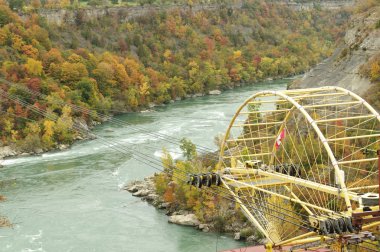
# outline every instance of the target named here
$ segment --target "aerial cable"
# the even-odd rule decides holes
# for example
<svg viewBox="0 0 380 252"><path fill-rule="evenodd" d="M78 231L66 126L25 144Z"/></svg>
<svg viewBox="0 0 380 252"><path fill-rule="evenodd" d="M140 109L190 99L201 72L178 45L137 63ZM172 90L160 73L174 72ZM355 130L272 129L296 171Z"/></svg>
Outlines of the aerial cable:
<svg viewBox="0 0 380 252"><path fill-rule="evenodd" d="M111 148L119 152L126 154L131 154L136 155L136 153L130 151L118 146L118 143L113 143L107 140L100 137L99 138L95 140L99 140L102 143ZM145 157L140 159L135 158L136 160L149 166L150 167L155 169L161 172L168 173L167 171L160 169L153 165L152 164L152 163L158 165L158 160L152 160L152 162L149 162L144 159L149 156L143 154L142 156ZM202 190L208 191L216 195L231 201L235 202L237 201L232 198L231 198L221 195L221 194L225 194L227 193L222 192L219 194L214 193L216 192L209 191L209 189L205 188ZM36 108L34 108L35 112L39 114L43 115L49 119L55 119L48 115L44 114ZM168 174L176 178L181 181L186 183L188 181L186 181L182 178L178 176L172 175L174 174ZM12 100L22 103L23 105L27 105L27 103L22 101L18 99L14 99L10 97L8 97ZM96 136L95 134L91 133L91 135ZM254 208L252 209L256 210L260 209ZM138 153L137 156L141 156ZM161 166L161 162L159 165ZM283 220L286 221L288 220Z"/></svg>
<svg viewBox="0 0 380 252"><path fill-rule="evenodd" d="M59 101L54 101L57 103L61 105L67 105L74 109L76 111L82 112L86 114L90 114L91 112L95 112L101 116L99 117L103 119L101 120L107 120L108 118L109 117L101 113L99 113L95 110L82 107L77 105L64 102L57 100ZM153 133L146 129L137 126L116 118L112 118L114 119L109 120L118 123L119 126L121 124L120 123L124 125L128 125L134 128L140 129L141 131L145 132L149 135L159 136L168 138L172 138L174 140L180 140L180 139L160 133ZM19 88L27 92L35 95L43 99L46 99L47 97L46 95L41 93L37 91L31 90L29 88L22 86L19 84L10 82L1 78L0 77L0 81L1 81L10 86L14 86ZM197 145L199 148L212 151L212 149L203 146Z"/></svg>
<svg viewBox="0 0 380 252"><path fill-rule="evenodd" d="M25 102L17 98L13 98L15 97L11 95L9 95L10 99L20 103L26 106L28 105L31 106L31 109L43 116L49 118L49 116L47 116L45 112L40 112L42 111L37 108L36 108L32 105ZM128 152L140 157L140 158L145 159L147 158L151 160L152 163L155 163L161 166L161 162L159 162L159 161L139 152L139 153L134 152L134 153L128 150L125 150ZM96 136L106 142L107 146L108 146L115 150L120 151L119 147L116 146L118 143L117 144L113 143L108 140L96 135L97 134L89 133L92 134L94 136ZM80 128L75 128L80 131L84 131L84 129ZM148 163L145 164L149 165ZM85 132L88 133L88 131ZM157 163L158 161L159 163L159 164ZM53 119L54 120L57 118Z"/></svg>
<svg viewBox="0 0 380 252"><path fill-rule="evenodd" d="M17 98L15 100L14 96L9 95L9 97L10 99L20 103L26 106L31 105ZM48 117L43 111L43 113L35 107L33 106L31 106L31 109L44 116L44 117ZM107 140L102 138L103 140L103 141L107 142L107 143L110 147L115 149L115 144L111 142L107 141ZM147 156L143 154L142 154L145 159ZM116 150L120 151L119 147L118 149L117 147ZM127 150L128 153L131 153L131 151ZM82 131L84 129L79 129L79 131ZM154 162L157 162L157 160L154 160ZM146 164L149 165L151 166L151 164ZM272 209L272 211L276 211L274 210ZM135 155L137 154L135 153L134 153ZM161 162L160 165L161 167ZM283 214L282 211L281 213ZM268 214L267 212L266 214ZM286 221L285 219L284 221ZM150 159L150 156L149 157Z"/></svg>
<svg viewBox="0 0 380 252"><path fill-rule="evenodd" d="M111 118L109 121L117 125L122 126L129 125L133 129L137 129L137 131L143 132L148 135L154 136L164 141L177 145L180 144L176 141L180 141L180 139L167 135L159 133L153 133L145 129L116 118ZM198 145L194 145L200 149L201 149L199 152L201 155L200 161L206 160L219 162L218 154L213 150L209 148ZM10 86L15 86L25 91L33 94L41 98L46 99L47 96L39 92L31 90L24 86L14 83L8 81L0 78L0 80ZM72 104L65 102L59 101L55 101L61 105L67 105L74 109L75 111L79 111L88 114L91 112L97 112L91 109L85 108ZM99 113L102 120L107 120L108 117ZM175 143L171 140L168 139L175 139ZM207 148L207 152L201 151L206 150Z"/></svg>
<svg viewBox="0 0 380 252"><path fill-rule="evenodd" d="M27 107L29 106L31 109L43 116L48 118L50 117L46 115L46 112L40 110L32 105L27 103L23 101L18 98L15 98L14 95L9 95L11 94L7 95L12 100L20 103ZM153 158L135 150L135 148L132 148L136 151L134 153L128 150L126 151L140 157L141 158L150 160L153 164L153 162L157 164L158 161L160 163L157 165L161 165L161 162ZM104 138L96 135L97 134L89 133L92 135L102 139L103 141L107 143L108 146L114 149L118 150L117 147L115 149L115 144ZM79 131L80 132L85 130L81 128L80 128L74 127L75 129ZM86 131L87 135L89 132L90 131ZM56 120L56 118L53 118L53 120Z"/></svg>
<svg viewBox="0 0 380 252"><path fill-rule="evenodd" d="M162 164L161 163L157 164L158 160L154 159L147 155L140 153L131 152L130 150L127 150L116 145L119 143L113 143L99 136L99 139L103 140L103 144L105 142L107 146L119 152L131 154L139 156L142 159L137 159L137 161L141 162L161 172L167 173L169 173L164 170L158 168L152 165L152 163L160 166L161 168ZM35 111L37 113L44 116L44 117L52 119L52 117L43 112L37 108L36 108L32 105L17 98L13 98L10 94L10 96L8 96L11 100L19 102L25 106L30 105L31 109ZM276 215L269 213L265 213L267 214L278 219L288 222L299 227L310 229L306 227L290 221L282 218ZM221 195L222 194L228 194L219 190L221 194L217 194L214 192L206 188L203 189L207 191L208 191L214 194L214 195L218 195L228 200L236 202L235 198L231 198ZM179 177L180 176L173 176L180 180L184 182L188 182ZM248 207L254 210L261 210L250 206L250 207ZM151 162L145 160L145 158L147 158L151 160ZM80 128L76 130L80 130L82 131L84 130ZM278 212L280 211L274 210L271 211ZM95 136L97 135L92 133L90 133ZM239 195L236 197L240 199ZM0 93L4 93L2 92L0 91ZM283 214L283 212L280 213Z"/></svg>
<svg viewBox="0 0 380 252"><path fill-rule="evenodd" d="M133 129L137 129L138 131L143 132L148 135L157 137L162 140L176 145L180 144L176 141L182 140L165 134L159 133L153 133L148 130L143 128L124 121L116 118L110 118L105 115L98 113L103 120L109 120L117 125L122 126L128 125ZM15 83L10 82L1 78L0 80L10 86L14 86L19 88L27 92L35 95L43 99L47 99L47 96L39 92L31 90L28 88ZM86 114L90 114L92 112L98 112L95 110L89 109L65 102L59 101L54 101L61 105L67 105L71 107L74 111L81 112ZM218 161L217 154L212 154L215 150L210 149L210 148L199 145L194 145L203 150L208 152L200 152L200 154L205 154L203 153L211 154L211 156L215 156L215 158L203 157L202 160Z"/></svg>

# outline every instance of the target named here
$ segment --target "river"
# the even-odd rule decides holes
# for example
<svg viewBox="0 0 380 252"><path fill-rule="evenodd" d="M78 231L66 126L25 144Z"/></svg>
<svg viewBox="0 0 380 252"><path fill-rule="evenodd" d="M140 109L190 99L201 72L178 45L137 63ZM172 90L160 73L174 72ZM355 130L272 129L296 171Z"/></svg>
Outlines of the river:
<svg viewBox="0 0 380 252"><path fill-rule="evenodd" d="M0 251L45 251L60 252L115 251L204 252L243 247L244 243L234 241L230 236L211 233L203 233L192 228L168 224L165 214L123 190L123 186L132 180L141 179L157 171L138 161L131 155L122 154L96 141L83 141L75 144L66 151L46 153L41 156L25 157L3 160L4 168L0 168L0 193L6 196L8 200L0 204L0 214L8 217L14 224L14 228L0 228ZM285 79L247 86L228 91L218 96L208 96L190 99L155 108L153 112L128 114L117 117L128 122L131 126L121 127L111 122L96 127L94 131L110 141L120 141L128 148L132 148L158 158L163 147L169 150L174 157L179 157L181 151L177 145L139 131L134 127L140 127L152 132L156 132L178 138L187 137L196 144L216 150L213 139L219 133L224 133L230 120L238 106L253 93L266 89L278 90L285 89L289 80Z"/></svg>

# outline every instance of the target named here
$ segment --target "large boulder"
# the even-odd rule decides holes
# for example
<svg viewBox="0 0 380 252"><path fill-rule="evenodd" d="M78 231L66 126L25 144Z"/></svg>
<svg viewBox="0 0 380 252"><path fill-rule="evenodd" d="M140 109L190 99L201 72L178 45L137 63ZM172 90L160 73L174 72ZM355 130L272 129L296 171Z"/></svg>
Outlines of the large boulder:
<svg viewBox="0 0 380 252"><path fill-rule="evenodd" d="M258 238L254 235L252 235L246 238L246 240L247 242L254 243L258 241Z"/></svg>
<svg viewBox="0 0 380 252"><path fill-rule="evenodd" d="M17 151L9 146L2 146L4 147L0 147L0 159L4 158L5 157L14 156L18 154Z"/></svg>
<svg viewBox="0 0 380 252"><path fill-rule="evenodd" d="M124 187L126 188L123 188L129 192L134 193L142 189L146 189L145 188L143 185L139 184L130 184Z"/></svg>
<svg viewBox="0 0 380 252"><path fill-rule="evenodd" d="M222 92L219 90L211 90L213 91L209 91L209 95L220 95Z"/></svg>
<svg viewBox="0 0 380 252"><path fill-rule="evenodd" d="M241 238L240 232L236 232L235 234L234 232L234 240L240 240Z"/></svg>
<svg viewBox="0 0 380 252"><path fill-rule="evenodd" d="M173 215L169 217L168 222L180 225L189 226L199 226L200 222L196 216L194 215L196 214L188 214L186 215Z"/></svg>
<svg viewBox="0 0 380 252"><path fill-rule="evenodd" d="M139 197L144 197L149 195L150 193L150 191L146 189L141 189L143 190L140 190L132 194L132 196Z"/></svg>
<svg viewBox="0 0 380 252"><path fill-rule="evenodd" d="M149 202L153 202L158 200L159 198L159 196L157 194L149 192L149 194L143 199Z"/></svg>
<svg viewBox="0 0 380 252"><path fill-rule="evenodd" d="M200 224L198 227L198 229L202 230L204 232L209 232L210 230L210 226L207 224Z"/></svg>

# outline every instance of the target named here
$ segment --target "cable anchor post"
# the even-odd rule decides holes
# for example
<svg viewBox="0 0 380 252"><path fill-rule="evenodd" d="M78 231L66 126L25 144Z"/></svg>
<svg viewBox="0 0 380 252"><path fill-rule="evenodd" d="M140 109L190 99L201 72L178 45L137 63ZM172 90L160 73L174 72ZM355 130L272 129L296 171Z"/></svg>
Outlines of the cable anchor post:
<svg viewBox="0 0 380 252"><path fill-rule="evenodd" d="M273 252L273 245L271 243L267 243L265 246L266 252Z"/></svg>

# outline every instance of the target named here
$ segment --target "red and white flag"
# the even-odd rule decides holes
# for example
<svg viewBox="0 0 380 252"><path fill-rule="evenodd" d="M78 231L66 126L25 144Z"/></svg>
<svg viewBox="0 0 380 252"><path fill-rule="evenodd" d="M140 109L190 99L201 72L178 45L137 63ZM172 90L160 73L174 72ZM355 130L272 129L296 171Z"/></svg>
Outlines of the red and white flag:
<svg viewBox="0 0 380 252"><path fill-rule="evenodd" d="M277 150L279 148L282 142L282 141L285 137L285 129L283 129L279 135L276 139L275 145Z"/></svg>

